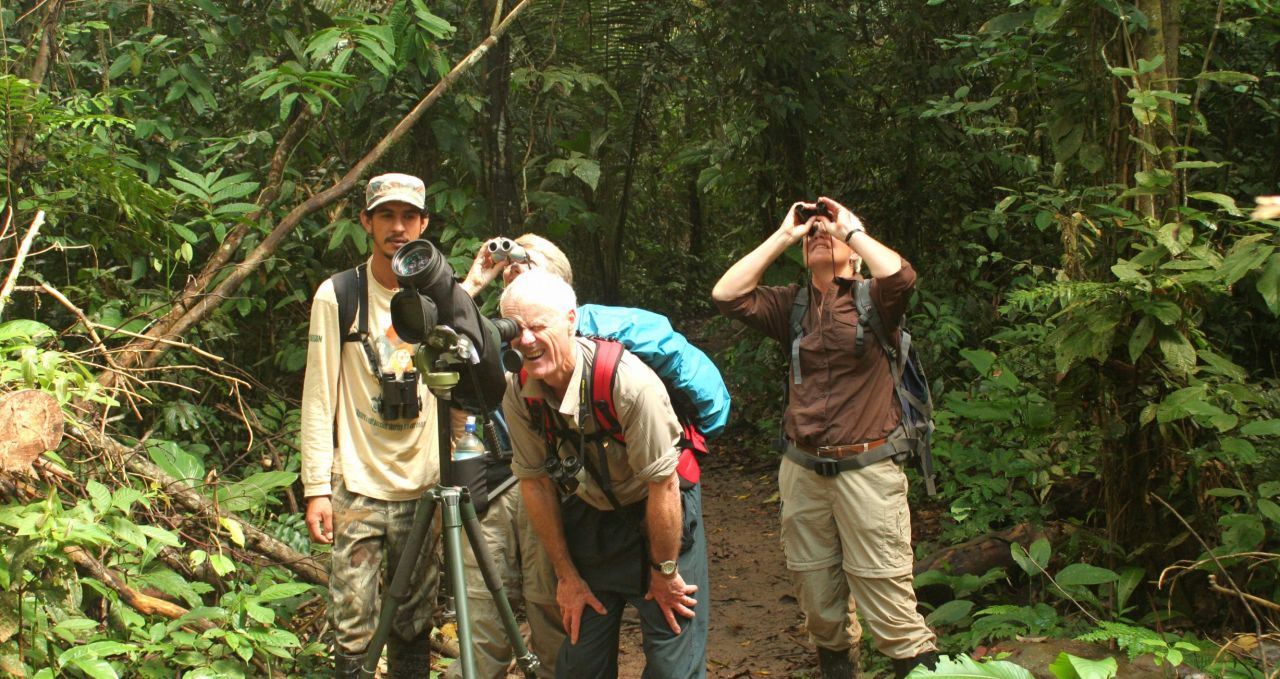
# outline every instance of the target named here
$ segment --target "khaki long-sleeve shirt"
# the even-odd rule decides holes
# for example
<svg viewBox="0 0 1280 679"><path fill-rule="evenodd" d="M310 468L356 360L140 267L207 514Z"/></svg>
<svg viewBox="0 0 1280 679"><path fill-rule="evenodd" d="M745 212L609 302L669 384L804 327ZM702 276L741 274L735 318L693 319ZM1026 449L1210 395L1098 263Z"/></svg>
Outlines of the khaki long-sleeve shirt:
<svg viewBox="0 0 1280 679"><path fill-rule="evenodd" d="M302 480L306 497L332 494L331 481L334 474L340 474L348 491L376 499L397 501L415 499L439 480L436 398L420 383L421 410L416 419L384 420L375 410L375 399L381 396L381 387L359 342L341 343L341 336L347 329L339 329L337 301L332 280L327 280L318 288L312 304L301 414ZM373 275L368 275L369 342L378 353L383 371L410 367L415 346L401 341L391 325L390 301L395 291L382 286Z"/></svg>

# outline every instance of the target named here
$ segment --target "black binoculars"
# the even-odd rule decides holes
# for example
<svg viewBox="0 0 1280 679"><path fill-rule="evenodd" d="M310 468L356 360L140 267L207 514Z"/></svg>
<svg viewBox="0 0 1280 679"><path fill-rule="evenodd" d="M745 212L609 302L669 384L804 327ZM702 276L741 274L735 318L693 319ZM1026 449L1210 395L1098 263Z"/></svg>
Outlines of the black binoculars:
<svg viewBox="0 0 1280 679"><path fill-rule="evenodd" d="M817 202L814 207L810 208L803 205L797 207L795 211L796 218L796 223L803 223L816 216L820 216L829 219L834 219L835 217L830 211L826 203L822 202ZM807 235L809 237L813 237L819 231L816 225L811 227Z"/></svg>
<svg viewBox="0 0 1280 679"><path fill-rule="evenodd" d="M379 373L381 396L374 399L374 408L383 420L416 419L421 411L421 402L418 391L419 373L413 369L400 375L392 373Z"/></svg>
<svg viewBox="0 0 1280 679"><path fill-rule="evenodd" d="M560 491L565 496L573 494L578 488L580 484L578 475L583 466L576 456L568 456L562 459L557 456L547 457L544 463L544 469Z"/></svg>

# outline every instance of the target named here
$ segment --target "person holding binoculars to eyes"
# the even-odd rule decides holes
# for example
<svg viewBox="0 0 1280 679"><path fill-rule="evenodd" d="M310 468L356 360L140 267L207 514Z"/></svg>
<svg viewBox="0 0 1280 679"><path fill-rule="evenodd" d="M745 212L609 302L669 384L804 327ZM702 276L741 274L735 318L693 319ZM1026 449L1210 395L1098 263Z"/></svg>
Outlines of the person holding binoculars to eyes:
<svg viewBox="0 0 1280 679"><path fill-rule="evenodd" d="M484 462L487 506L479 517L486 545L503 581L509 599L514 603L522 600L529 627L529 647L541 660L537 675L544 679L554 678L557 654L565 636L556 602L555 577L549 557L534 533L521 494L512 477L510 451L489 452ZM498 237L486 241L479 249L467 277L459 285L474 298L488 285L501 276L505 285L530 269L543 269L572 284L572 269L565 254L549 240L533 234L525 234L514 239ZM469 543L464 548L463 560L468 600L471 608L472 632L477 678L482 679L501 679L507 676L513 654L491 594L486 587ZM460 663L454 663L444 673L445 679L462 679Z"/></svg>
<svg viewBox="0 0 1280 679"><path fill-rule="evenodd" d="M435 398L421 382L411 363L416 347L399 338L391 324L390 302L399 285L390 264L399 247L420 237L428 226L423 181L408 174L383 174L368 181L360 222L373 243L369 260L320 284L312 303L301 411L301 475L307 500L306 519L312 541L332 545L329 612L336 637L336 676L356 678L379 616L385 564L396 565L408 539L418 500L439 478ZM430 672L429 636L436 603L439 565L434 555L439 531L423 542L410 596L397 610L387 648L388 677L395 679L426 679ZM343 321L343 308L355 312Z"/></svg>
<svg viewBox="0 0 1280 679"><path fill-rule="evenodd" d="M887 355L873 336L859 342L858 292L870 294L869 313L877 314L890 334L896 335L917 275L899 254L872 237L856 215L832 199L823 196L815 202L793 203L776 232L727 270L711 292L720 312L780 341L791 361L784 424L786 452L780 464L781 542L824 679L859 677L857 648L862 633L856 613L861 612L880 652L892 659L895 677L905 677L915 665L936 665L936 638L916 609L906 477L893 457L877 455L899 430L900 412L894 404L895 385ZM805 286L760 286L762 276L771 263L798 242L810 277ZM859 271L864 261L872 278L864 283ZM801 332L791 339L798 320Z"/></svg>

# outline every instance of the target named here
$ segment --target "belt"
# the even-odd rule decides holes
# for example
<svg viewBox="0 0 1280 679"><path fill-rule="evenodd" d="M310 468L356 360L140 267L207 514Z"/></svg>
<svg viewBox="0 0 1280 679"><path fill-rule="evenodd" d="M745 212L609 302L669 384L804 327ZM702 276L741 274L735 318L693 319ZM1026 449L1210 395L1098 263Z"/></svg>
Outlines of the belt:
<svg viewBox="0 0 1280 679"><path fill-rule="evenodd" d="M859 443L834 446L822 446L812 449L801 446L796 446L819 457L838 460L861 454L878 447L888 441L884 438Z"/></svg>
<svg viewBox="0 0 1280 679"><path fill-rule="evenodd" d="M837 446L825 446L814 449L798 446L792 442L788 442L784 454L789 459L822 476L833 476L850 469L859 469L892 457L899 458L909 451L909 444L904 437L893 441L882 439L862 443Z"/></svg>

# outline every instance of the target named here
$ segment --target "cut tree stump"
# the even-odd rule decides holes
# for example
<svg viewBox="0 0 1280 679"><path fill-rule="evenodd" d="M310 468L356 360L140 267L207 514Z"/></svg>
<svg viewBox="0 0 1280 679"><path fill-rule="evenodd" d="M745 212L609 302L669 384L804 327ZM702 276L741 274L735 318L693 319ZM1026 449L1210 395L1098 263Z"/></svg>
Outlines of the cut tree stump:
<svg viewBox="0 0 1280 679"><path fill-rule="evenodd" d="M11 471L24 471L30 468L35 459L43 453L58 447L63 435L63 416L57 398L45 391L31 389L14 392L0 398L0 470Z"/></svg>

